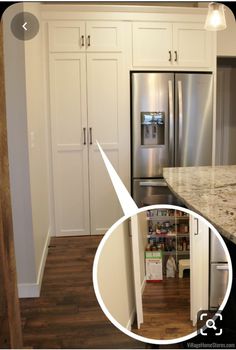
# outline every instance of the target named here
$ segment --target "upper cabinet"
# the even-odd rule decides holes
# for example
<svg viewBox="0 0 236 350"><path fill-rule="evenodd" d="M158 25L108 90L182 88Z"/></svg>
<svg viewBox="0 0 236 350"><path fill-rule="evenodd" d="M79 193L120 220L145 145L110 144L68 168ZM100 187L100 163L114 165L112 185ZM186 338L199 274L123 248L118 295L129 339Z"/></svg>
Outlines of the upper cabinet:
<svg viewBox="0 0 236 350"><path fill-rule="evenodd" d="M211 66L212 58L212 33L205 30L202 23L174 23L173 26L173 53L174 51L173 63L182 67L207 67Z"/></svg>
<svg viewBox="0 0 236 350"><path fill-rule="evenodd" d="M90 52L118 52L122 51L123 39L122 23L118 22L108 21L54 21L49 23L49 44L50 52L78 52L83 51Z"/></svg>
<svg viewBox="0 0 236 350"><path fill-rule="evenodd" d="M137 22L133 24L133 67L153 67L182 68L186 68L190 67L195 68L206 68L212 66L212 48L213 42L212 33L208 32L204 29L203 23L175 23L153 22Z"/></svg>
<svg viewBox="0 0 236 350"><path fill-rule="evenodd" d="M54 21L49 23L49 48L51 52L76 52L85 50L85 22L79 21Z"/></svg>
<svg viewBox="0 0 236 350"><path fill-rule="evenodd" d="M148 66L146 67L155 66L171 66L172 34L172 24L168 23L156 22L140 22L138 23L133 23L133 66Z"/></svg>
<svg viewBox="0 0 236 350"><path fill-rule="evenodd" d="M90 21L86 23L87 47L87 51L102 52L117 52L122 51L123 45L123 25L121 22L101 21Z"/></svg>

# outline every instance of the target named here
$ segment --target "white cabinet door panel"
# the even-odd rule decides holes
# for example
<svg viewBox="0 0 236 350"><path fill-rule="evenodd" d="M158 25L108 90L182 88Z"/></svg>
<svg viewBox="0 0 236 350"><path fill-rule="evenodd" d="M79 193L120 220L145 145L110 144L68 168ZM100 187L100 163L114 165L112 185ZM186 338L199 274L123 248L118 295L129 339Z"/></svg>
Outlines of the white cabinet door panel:
<svg viewBox="0 0 236 350"><path fill-rule="evenodd" d="M100 152L96 146L92 145L90 149L90 186L91 220L91 235L105 234L108 229L121 217L123 216L121 208L119 202L107 171L101 156ZM115 169L118 169L119 159L119 155L118 150L115 149L113 150L108 147L102 147Z"/></svg>
<svg viewBox="0 0 236 350"><path fill-rule="evenodd" d="M122 132L121 127L123 118L127 116L122 113L122 96L121 92L123 87L123 76L121 56L118 54L88 54L87 56L88 116L88 126L92 128L93 141L89 146L90 191L91 217L91 234L102 234L118 219L123 215L119 203L98 149L95 140L99 142L118 173L122 177L124 170L122 163L120 161L120 147L119 136Z"/></svg>
<svg viewBox="0 0 236 350"><path fill-rule="evenodd" d="M85 50L85 22L77 21L55 21L49 23L49 52L76 52Z"/></svg>
<svg viewBox="0 0 236 350"><path fill-rule="evenodd" d="M54 195L55 209L56 235L84 235L90 233L89 220L88 176L88 152L87 145L84 144L84 128L87 128L86 80L86 63L84 54L70 54L53 54L50 58L50 89L52 142L53 162Z"/></svg>
<svg viewBox="0 0 236 350"><path fill-rule="evenodd" d="M209 228L207 224L200 219L190 215L190 272L191 270L190 279L190 318L195 326L197 322L197 315L198 311L203 310L207 310L209 303L208 299L209 293Z"/></svg>
<svg viewBox="0 0 236 350"><path fill-rule="evenodd" d="M171 66L170 55L169 53L172 49L172 23L154 22L139 22L133 24L133 66L153 67L158 66Z"/></svg>
<svg viewBox="0 0 236 350"><path fill-rule="evenodd" d="M84 193L85 188L83 185L85 182L87 187L87 180L88 176L85 172L82 165L84 161L82 149L79 151L61 151L56 155L55 170L57 174L55 177L55 199L56 227L57 235L84 235L89 234L88 207L85 203L88 202L88 192Z"/></svg>
<svg viewBox="0 0 236 350"><path fill-rule="evenodd" d="M212 34L204 29L204 23L177 23L173 25L173 31L174 51L177 51L177 60L175 63L176 65L184 67L207 67L211 66L212 49Z"/></svg>
<svg viewBox="0 0 236 350"><path fill-rule="evenodd" d="M117 52L122 50L123 44L123 27L122 23L118 22L104 21L88 21L86 24L86 29L87 41L89 36L90 43L89 47L87 44L87 51L110 52ZM87 43L88 45L88 40Z"/></svg>

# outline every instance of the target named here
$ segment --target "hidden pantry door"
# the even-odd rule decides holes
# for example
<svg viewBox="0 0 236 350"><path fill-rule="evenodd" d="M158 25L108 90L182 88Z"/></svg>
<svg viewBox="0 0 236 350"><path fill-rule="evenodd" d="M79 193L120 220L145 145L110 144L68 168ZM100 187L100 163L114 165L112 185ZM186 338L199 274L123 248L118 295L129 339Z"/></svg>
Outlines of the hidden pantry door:
<svg viewBox="0 0 236 350"><path fill-rule="evenodd" d="M90 201L91 233L95 235L100 234L104 234L117 220L123 216L120 204L99 151L96 141L97 140L101 146L122 180L127 186L127 180L125 177L128 172L127 159L128 161L127 141L125 137L127 130L124 125L128 119L127 110L124 95L129 83L124 79L123 60L123 55L119 53L89 53L87 56L87 85L88 117L89 138L88 142L89 152Z"/></svg>
<svg viewBox="0 0 236 350"><path fill-rule="evenodd" d="M119 202L98 148L96 141L98 141L109 158L125 185L129 184L129 150L128 107L128 77L123 68L123 55L119 53L52 53L50 57L50 91L52 146L54 198L55 226L56 235L91 235L104 234L123 214Z"/></svg>

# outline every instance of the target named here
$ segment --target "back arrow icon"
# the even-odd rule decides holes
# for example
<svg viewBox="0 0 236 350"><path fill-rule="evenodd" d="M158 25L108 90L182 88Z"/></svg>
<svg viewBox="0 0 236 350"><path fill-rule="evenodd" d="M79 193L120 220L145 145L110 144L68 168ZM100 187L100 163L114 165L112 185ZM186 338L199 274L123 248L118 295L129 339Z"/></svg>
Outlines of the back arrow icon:
<svg viewBox="0 0 236 350"><path fill-rule="evenodd" d="M25 31L27 31L26 24L27 26L27 22L25 22L22 26Z"/></svg>

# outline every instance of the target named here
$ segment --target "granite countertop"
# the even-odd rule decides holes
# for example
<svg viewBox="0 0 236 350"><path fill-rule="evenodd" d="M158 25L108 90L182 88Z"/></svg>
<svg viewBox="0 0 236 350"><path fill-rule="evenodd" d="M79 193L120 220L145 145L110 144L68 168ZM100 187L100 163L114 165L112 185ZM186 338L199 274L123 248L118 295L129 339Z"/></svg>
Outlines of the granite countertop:
<svg viewBox="0 0 236 350"><path fill-rule="evenodd" d="M200 214L213 224L216 229L224 236L236 244L236 165L230 166L214 166L169 168L165 168L163 175L169 187L182 201L188 208Z"/></svg>

